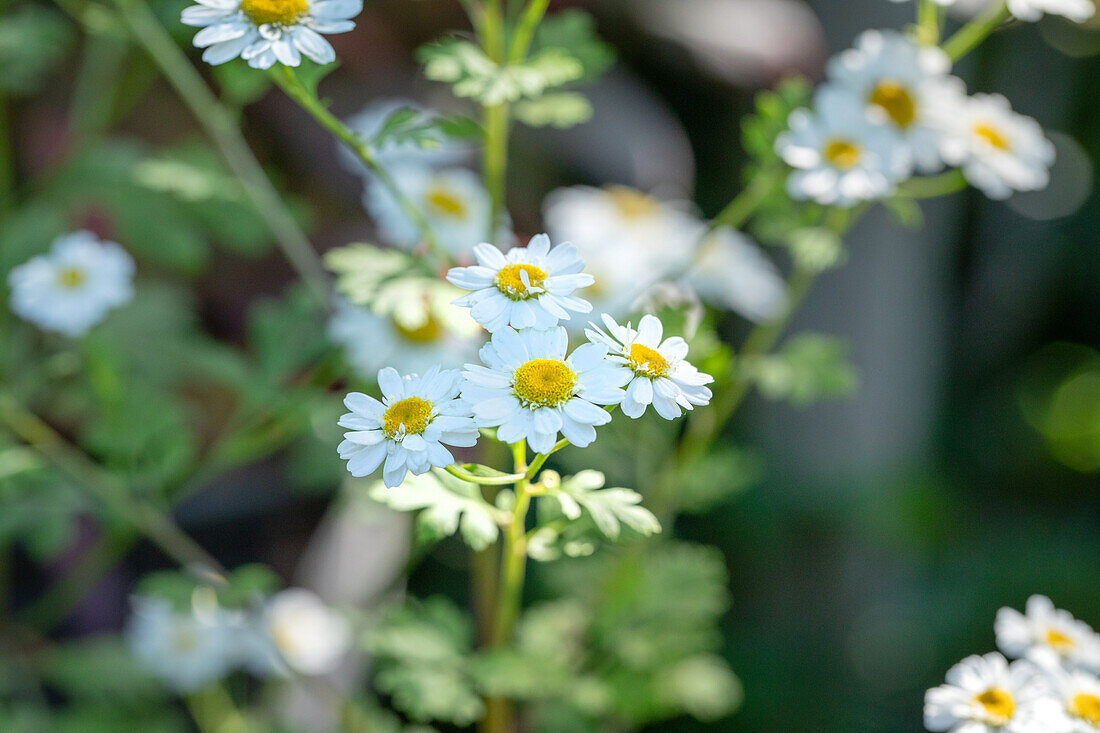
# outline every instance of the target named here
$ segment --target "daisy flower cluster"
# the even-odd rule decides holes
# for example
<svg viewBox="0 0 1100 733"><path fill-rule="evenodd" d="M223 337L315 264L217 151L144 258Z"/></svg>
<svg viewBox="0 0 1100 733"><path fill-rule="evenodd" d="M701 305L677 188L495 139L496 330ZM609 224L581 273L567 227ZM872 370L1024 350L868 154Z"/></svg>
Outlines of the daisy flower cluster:
<svg viewBox="0 0 1100 733"><path fill-rule="evenodd" d="M1018 20L1032 22L1040 20L1045 14L1062 16L1079 23L1087 20L1093 16L1096 10L1092 0L1006 0L1007 11ZM945 7L951 7L956 4L956 0L932 0L938 5ZM909 0L891 0L895 2L909 2Z"/></svg>
<svg viewBox="0 0 1100 733"><path fill-rule="evenodd" d="M947 167L960 169L968 182L996 200L1006 198L1015 191L1034 191L1048 186L1055 150L1036 121L1013 111L1008 101L1000 95L977 94L968 96L964 82L951 74L951 58L940 47L924 45L909 35L889 30L868 30L858 38L853 48L841 52L827 63L827 81L816 90L811 108L796 110L789 118L787 130L776 139L776 151L793 170L787 181L788 192L795 200L810 200L825 205L848 207L893 196L900 184L916 174L933 174ZM1036 10L1045 3L1021 1L1016 5ZM1050 0L1048 12L1060 3Z"/></svg>
<svg viewBox="0 0 1100 733"><path fill-rule="evenodd" d="M496 440L511 444L524 443L543 456L555 451L559 439L582 448L596 440L596 428L612 421L612 409L620 406L627 417L639 418L651 404L658 415L669 420L710 401L709 377L687 362L688 345L681 337L664 337L661 322L653 315L644 316L637 329L603 315L604 330L594 325L587 331L588 341L570 350L569 334L562 324L590 313L594 306L577 293L594 283L575 247L567 242L552 246L549 235L534 236L527 246L503 251L485 242L473 248L477 264L450 269L446 280L467 293L455 301L491 336L479 352L481 364L467 363L460 369L434 365L420 375L401 375L390 367L377 373L381 399L353 391L344 402L349 410L339 421L348 431L338 449L352 476L367 476L381 467L385 487L398 487L408 474L421 475L433 467L448 467L456 462L451 448L472 448L482 430L493 430Z"/></svg>
<svg viewBox="0 0 1100 733"><path fill-rule="evenodd" d="M995 628L999 652L969 657L948 671L945 684L928 691L925 699L924 720L927 730L955 733L1098 733L1100 726L1100 636L1085 623L1053 605L1049 598L1037 595L1028 599L1024 614L1007 607L997 613Z"/></svg>

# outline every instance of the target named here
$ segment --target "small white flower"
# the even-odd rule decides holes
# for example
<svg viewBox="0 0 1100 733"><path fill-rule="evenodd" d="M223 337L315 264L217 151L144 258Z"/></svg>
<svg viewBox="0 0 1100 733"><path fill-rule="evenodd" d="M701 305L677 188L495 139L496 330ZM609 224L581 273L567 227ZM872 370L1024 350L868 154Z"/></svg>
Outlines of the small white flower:
<svg viewBox="0 0 1100 733"><path fill-rule="evenodd" d="M442 133L433 131L431 138L438 145L430 148L422 147L412 140L400 141L391 139L371 149L375 158L384 169L391 170L411 165L431 167L456 165L468 154L468 149ZM411 99L381 99L370 103L359 112L345 120L346 126L368 142L381 130L383 125L392 114L402 108L415 110L418 114L418 123L427 123L437 115ZM360 159L342 143L339 147L339 153L346 168L354 174L370 177L371 175Z"/></svg>
<svg viewBox="0 0 1100 733"><path fill-rule="evenodd" d="M484 238L491 210L491 200L478 175L465 168L449 168L434 170L418 164L407 164L393 168L390 172L398 188L424 216L443 247L453 256L460 259L468 257L471 248ZM422 240L420 231L388 189L375 179L367 185L364 197L364 205L378 227L380 237L391 245L406 248L416 247Z"/></svg>
<svg viewBox="0 0 1100 733"><path fill-rule="evenodd" d="M924 723L929 731L957 733L1058 733L1063 730L1057 705L1049 695L1048 685L1038 668L1026 661L1017 661L1010 664L998 652L982 656L970 656L951 668L946 677L947 684L929 690L925 696Z"/></svg>
<svg viewBox="0 0 1100 733"><path fill-rule="evenodd" d="M299 587L278 592L267 601L258 620L258 637L265 642L255 650L260 655L251 666L262 674L262 665L266 663L269 671L280 671L284 665L297 673L308 675L319 675L333 672L348 652L351 642L351 629L347 619L327 606L321 598L311 591Z"/></svg>
<svg viewBox="0 0 1100 733"><path fill-rule="evenodd" d="M637 331L629 324L622 326L606 313L603 317L606 333L594 324L585 332L591 341L605 346L627 381L626 394L620 405L624 414L632 418L639 418L651 403L661 417L671 420L679 417L686 410L709 403L712 393L706 386L714 381L710 375L700 372L686 360L688 345L681 337L672 337L662 340L663 326L659 318L647 314L641 318Z"/></svg>
<svg viewBox="0 0 1100 733"><path fill-rule="evenodd" d="M719 308L731 310L754 322L769 321L782 315L787 306L786 284L777 267L748 237L738 231L724 227L707 236L700 245L686 280L702 300Z"/></svg>
<svg viewBox="0 0 1100 733"><path fill-rule="evenodd" d="M1007 8L1016 18L1026 21L1038 21L1044 14L1060 15L1080 24L1093 16L1096 10L1092 0L1007 0Z"/></svg>
<svg viewBox="0 0 1100 733"><path fill-rule="evenodd" d="M1100 670L1100 636L1085 622L1075 619L1069 612L1056 608L1049 598L1035 594L1027 600L1025 615L1011 608L1003 608L998 611L995 624L998 647L1009 657L1025 657L1046 669L1062 665L1084 668L1094 671Z"/></svg>
<svg viewBox="0 0 1100 733"><path fill-rule="evenodd" d="M194 36L193 43L197 48L205 48L202 59L212 65L221 64L239 56L253 68L266 69L278 62L286 66L298 67L302 54L318 64L328 64L335 60L335 53L331 45L319 34L347 32L355 27L350 19L362 12L362 0L198 0L199 4L183 9L181 19L184 25L203 28Z"/></svg>
<svg viewBox="0 0 1100 733"><path fill-rule="evenodd" d="M158 598L137 597L132 601L133 611L125 632L128 647L135 658L174 691L182 693L192 692L227 675L234 665L236 650L233 644L234 628L230 615L218 607L202 614L176 612L168 601Z"/></svg>
<svg viewBox="0 0 1100 733"><path fill-rule="evenodd" d="M1065 714L1068 733L1100 733L1100 679L1093 675L1082 671L1066 672L1062 670L1056 670L1051 673L1050 678L1054 693Z"/></svg>
<svg viewBox="0 0 1100 733"><path fill-rule="evenodd" d="M571 318L571 312L590 313L592 305L573 293L594 283L593 276L580 272L585 266L572 243L562 243L551 249L550 237L542 233L532 238L527 247L510 249L506 254L486 242L473 248L478 265L452 268L447 275L447 280L456 286L473 292L455 301L456 305L471 308L470 316L492 333L506 327L547 329Z"/></svg>
<svg viewBox="0 0 1100 733"><path fill-rule="evenodd" d="M547 454L553 447L559 431L573 446L586 447L596 439L595 427L611 421L611 415L599 405L618 405L624 395L622 388L628 376L609 359L606 345L583 344L567 357L568 337L564 328L557 327L546 330L526 329L519 331L507 327L496 331L481 351L481 359L485 366L466 364L461 397L470 404L479 427L499 427L497 435L501 441L511 444L526 439L532 450Z"/></svg>
<svg viewBox="0 0 1100 733"><path fill-rule="evenodd" d="M845 96L831 93L826 85L816 93L813 110L801 109L792 113L788 122L789 128L776 139L776 150L786 163L796 169L787 179L787 189L792 198L800 200L811 199L823 205L850 207L860 202L880 199L892 194L897 183L908 176L912 163L896 132L886 126L873 124L866 116L865 105Z"/></svg>
<svg viewBox="0 0 1100 733"><path fill-rule="evenodd" d="M554 241L570 241L584 260L586 271L593 274L596 283L584 293L598 311L624 317L646 291L670 273L682 273L689 266L694 249L706 227L687 203L662 201L639 191L622 186L610 186L604 189L577 186L553 191L544 202L544 218L548 232ZM577 319L565 326L583 328L584 323Z"/></svg>
<svg viewBox="0 0 1100 733"><path fill-rule="evenodd" d="M10 271L8 282L12 291L10 304L13 312L44 329L58 332L70 337L81 336L103 319L107 312L128 302L133 296L134 261L129 254L114 242L98 240L91 232L81 231L56 238L48 254L35 257Z"/></svg>
<svg viewBox="0 0 1100 733"><path fill-rule="evenodd" d="M905 36L894 31L867 30L858 38L854 47L835 56L828 64L829 84L822 88L821 94L842 97L833 102L838 106L850 105L863 108L872 123L886 126L895 132L908 157L920 171L928 173L943 167L939 151L940 129L931 111L941 104L940 100L958 98L952 92L963 84L960 80L947 75L950 68L950 58L939 48L918 45Z"/></svg>
<svg viewBox="0 0 1100 733"><path fill-rule="evenodd" d="M993 199L1005 199L1014 191L1030 191L1044 189L1050 181L1050 169L1055 157L1055 147L1044 135L1041 126L1034 119L1015 113L1006 98L1000 95L977 94L967 98L960 96L957 101L943 105L937 112L944 131L941 146L942 157L950 165L961 167L968 181Z"/></svg>
<svg viewBox="0 0 1100 733"><path fill-rule="evenodd" d="M363 477L373 473L384 461L383 480L387 488L399 486L407 473L423 474L433 466L444 467L454 464L454 458L443 444L460 447L475 446L478 433L468 405L457 398L461 374L456 370L443 370L433 367L421 376L401 376L391 367L378 372L378 384L383 396L382 401L358 392L348 394L343 404L351 411L340 418L339 425L350 430L338 448L340 457L348 461L347 467L352 476Z"/></svg>

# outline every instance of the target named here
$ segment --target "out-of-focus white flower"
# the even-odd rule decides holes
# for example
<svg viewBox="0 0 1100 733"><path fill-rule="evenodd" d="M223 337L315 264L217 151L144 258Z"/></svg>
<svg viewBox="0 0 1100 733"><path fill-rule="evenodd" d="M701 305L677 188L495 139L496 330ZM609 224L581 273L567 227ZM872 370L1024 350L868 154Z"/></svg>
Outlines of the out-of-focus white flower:
<svg viewBox="0 0 1100 733"><path fill-rule="evenodd" d="M998 647L1007 655L1014 658L1025 657L1045 668L1053 668L1062 665L1072 668L1083 668L1095 671L1100 670L1100 636L1085 622L1075 619L1069 612L1056 608L1049 598L1035 594L1028 599L1024 615L1011 608L1003 608L998 611L995 626Z"/></svg>
<svg viewBox="0 0 1100 733"><path fill-rule="evenodd" d="M264 606L258 626L264 644L256 650L262 655L257 661L261 664L267 659L270 671L278 670L281 662L295 672L306 675L321 675L334 671L347 653L351 642L351 628L346 618L326 605L320 597L307 589L293 588L278 593L271 597Z"/></svg>
<svg viewBox="0 0 1100 733"><path fill-rule="evenodd" d="M574 293L593 284L594 276L580 272L585 266L572 243L561 243L552 249L549 236L542 234L532 238L526 248L515 247L504 254L491 244L483 243L473 248L478 265L452 268L447 275L447 280L454 285L473 292L455 301L456 305L471 308L470 316L492 333L505 327L547 329L571 318L571 313L590 313L592 305Z"/></svg>
<svg viewBox="0 0 1100 733"><path fill-rule="evenodd" d="M462 364L473 358L480 343L479 334L484 333L465 311L452 303L463 292L442 280L434 281L423 278L407 278L388 282L378 290L378 294L369 307L353 305L342 299L335 301L335 311L328 324L328 336L335 342L341 345L350 364L363 379L373 379L378 370L389 364L400 364L411 372L422 373L435 364Z"/></svg>
<svg viewBox="0 0 1100 733"><path fill-rule="evenodd" d="M957 733L1058 733L1064 730L1058 706L1050 695L1048 684L1041 672L1029 662L1020 660L1010 664L998 652L982 656L970 656L951 668L946 677L947 684L929 690L925 696L924 724L929 731Z"/></svg>
<svg viewBox="0 0 1100 733"><path fill-rule="evenodd" d="M1045 14L1060 15L1079 23L1089 19L1094 15L1096 8L1092 0L1007 0L1007 8L1016 18L1026 21L1037 21Z"/></svg>
<svg viewBox="0 0 1100 733"><path fill-rule="evenodd" d="M137 597L132 600L132 613L125 632L127 645L135 658L174 691L181 693L192 692L227 675L233 669L237 652L234 642L236 627L230 614L223 609L216 608L188 613L177 612L164 598Z"/></svg>
<svg viewBox="0 0 1100 733"><path fill-rule="evenodd" d="M349 430L338 448L340 457L348 461L347 467L352 476L363 477L373 473L383 462L383 481L388 488L398 486L408 471L419 476L434 466L443 467L454 464L454 458L443 444L467 448L476 444L478 433L468 405L457 398L462 375L456 370L441 370L436 365L420 376L410 375L403 377L392 367L378 372L378 384L383 396L382 401L358 392L348 394L343 404L351 411L340 418L339 425Z"/></svg>
<svg viewBox="0 0 1100 733"><path fill-rule="evenodd" d="M444 248L453 256L460 259L467 258L472 248L484 239L491 208L490 198L478 175L464 168L450 168L433 170L420 165L411 164L393 168L391 172L397 186L425 217ZM422 241L421 233L389 191L376 180L371 180L364 195L364 205L378 227L380 237L388 244L408 248L414 247Z"/></svg>
<svg viewBox="0 0 1100 733"><path fill-rule="evenodd" d="M959 98L954 93L963 83L950 75L950 58L937 47L921 46L896 31L867 30L858 38L854 47L835 56L828 65L829 84L823 87L821 94L841 97L833 102L836 106L852 105L863 108L872 123L885 125L895 132L908 157L919 170L928 173L943 167L939 147L940 129L930 111L944 103Z"/></svg>
<svg viewBox="0 0 1100 733"><path fill-rule="evenodd" d="M671 273L682 273L689 264L696 245L706 226L694 213L689 204L661 201L639 191L621 186L612 186L602 189L578 186L553 191L544 202L544 218L549 234L554 240L571 242L585 261L585 269L594 276L596 282L583 293L597 311L623 316L648 289ZM583 323L575 320L565 325L583 327Z"/></svg>
<svg viewBox="0 0 1100 733"><path fill-rule="evenodd" d="M546 330L526 329L519 331L506 327L495 332L481 351L481 359L485 366L466 364L461 397L470 405L479 427L499 427L497 434L501 441L511 444L526 439L534 451L547 454L553 447L559 431L573 446L586 447L596 439L595 427L611 421L611 415L599 405L619 405L624 395L622 388L628 376L609 359L607 346L589 343L582 345L567 357L568 337L564 328L557 327Z"/></svg>
<svg viewBox="0 0 1100 733"><path fill-rule="evenodd" d="M700 245L686 279L702 300L718 308L731 310L754 322L768 321L782 315L787 305L786 285L781 273L768 257L746 236L738 231L724 227L707 236Z"/></svg>
<svg viewBox="0 0 1100 733"><path fill-rule="evenodd" d="M437 143L436 147L422 147L412 140L403 141L387 140L380 145L372 148L372 152L379 163L387 170L412 165L419 165L428 167L449 166L459 163L468 150L443 133L434 133L429 137ZM392 114L402 108L416 110L419 114L419 123L428 123L436 115L418 103L407 99L380 99L370 103L359 112L345 120L347 127L358 134L365 141L371 141ZM343 145L339 145L339 152L342 161L349 172L368 177L369 173L361 160Z"/></svg>
<svg viewBox="0 0 1100 733"><path fill-rule="evenodd" d="M1100 733L1100 680L1095 675L1082 671L1067 672L1063 670L1052 670L1049 675L1053 693L1059 702L1065 715L1068 733Z"/></svg>
<svg viewBox="0 0 1100 733"><path fill-rule="evenodd" d="M707 385L714 381L713 377L700 371L686 360L689 345L679 336L662 340L663 325L657 317L647 314L641 319L637 331L628 324L620 326L611 316L604 314L603 320L606 332L594 324L586 332L589 339L608 348L610 358L617 363L627 385L625 396L620 404L623 413L632 418L639 418L651 403L661 417L671 420L680 417L682 410L691 410L695 407L708 404L712 395Z"/></svg>
<svg viewBox="0 0 1100 733"><path fill-rule="evenodd" d="M8 281L12 291L10 305L14 313L44 329L58 332L70 337L81 336L103 319L107 312L128 302L133 296L134 261L129 254L114 242L98 240L94 234L85 230L56 238L47 254L37 256L10 271Z"/></svg>
<svg viewBox="0 0 1100 733"><path fill-rule="evenodd" d="M792 198L800 200L810 199L824 205L850 207L860 202L880 199L892 194L897 183L905 178L911 169L912 163L896 132L886 126L875 124L868 119L863 104L856 104L830 92L827 85L815 95L813 110L801 109L792 113L789 119L789 129L776 138L776 151L795 170L787 179L787 189Z"/></svg>
<svg viewBox="0 0 1100 733"><path fill-rule="evenodd" d="M1000 95L977 94L967 98L960 94L955 102L949 102L938 108L936 113L944 132L941 144L942 157L949 165L961 167L968 181L993 199L1005 199L1014 191L1032 191L1046 188L1050 179L1050 168L1054 161L1055 147L1044 135L1041 126L1033 119L1014 112L1007 99Z"/></svg>
<svg viewBox="0 0 1100 733"><path fill-rule="evenodd" d="M362 0L198 0L199 4L183 9L181 19L185 25L202 28L192 40L196 47L205 48L203 60L214 66L240 56L253 68L266 69L278 62L286 66L298 67L303 55L319 64L328 64L335 60L335 51L321 34L347 32L355 27L350 19L362 12Z"/></svg>

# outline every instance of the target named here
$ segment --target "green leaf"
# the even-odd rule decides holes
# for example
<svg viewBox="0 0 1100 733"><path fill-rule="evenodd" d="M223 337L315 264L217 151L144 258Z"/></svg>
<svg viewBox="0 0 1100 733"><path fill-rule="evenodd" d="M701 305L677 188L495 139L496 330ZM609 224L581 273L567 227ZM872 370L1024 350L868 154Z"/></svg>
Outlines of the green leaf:
<svg viewBox="0 0 1100 733"><path fill-rule="evenodd" d="M775 354L750 357L742 362L746 373L757 385L762 395L770 399L785 399L800 407L822 399L846 397L855 391L858 381L856 372L847 359L847 346L841 339L815 334L801 334L791 338L781 351Z"/></svg>
<svg viewBox="0 0 1100 733"><path fill-rule="evenodd" d="M763 460L757 453L733 446L720 446L698 459L686 465L680 473L681 479L676 490L677 506L684 512L701 513L709 510L751 487L761 479L764 471Z"/></svg>
<svg viewBox="0 0 1100 733"><path fill-rule="evenodd" d="M439 468L419 476L409 475L401 485L392 489L379 482L372 487L369 493L372 498L398 511L420 511L417 523L433 537L447 537L458 531L473 550L482 550L495 541L499 533L499 510L485 501L476 485L459 480Z"/></svg>
<svg viewBox="0 0 1100 733"><path fill-rule="evenodd" d="M533 99L538 97L547 89L580 79L584 73L584 66L566 50L559 48L544 48L522 63L502 66L491 60L480 48L465 40L450 38L421 48L417 54L425 67L425 74L429 79L451 84L453 93L458 97L476 99L485 107L526 98Z"/></svg>
<svg viewBox="0 0 1100 733"><path fill-rule="evenodd" d="M118 637L99 637L53 646L45 656L42 672L45 681L71 698L114 704L137 699L163 700L165 696L164 687L135 660Z"/></svg>
<svg viewBox="0 0 1100 733"><path fill-rule="evenodd" d="M534 127L552 126L563 130L588 121L592 118L593 112L591 105L583 95L572 91L545 95L538 99L518 102L514 109L515 118L528 125Z"/></svg>
<svg viewBox="0 0 1100 733"><path fill-rule="evenodd" d="M233 106L242 107L258 100L270 89L272 82L268 75L258 70L252 68L242 59L235 59L230 62L210 67L210 71L220 88L222 100Z"/></svg>
<svg viewBox="0 0 1100 733"><path fill-rule="evenodd" d="M603 74L614 64L616 55L614 47L602 40L596 32L596 21L590 13L579 9L567 9L545 18L536 31L533 47L536 51L547 48L559 48L567 50L571 56L579 61L582 67L581 81L591 81Z"/></svg>
<svg viewBox="0 0 1100 733"><path fill-rule="evenodd" d="M0 91L11 94L25 95L34 93L42 84L47 76L67 55L72 45L75 35L69 23L58 13L51 9L36 4L25 4L0 16Z"/></svg>
<svg viewBox="0 0 1100 733"><path fill-rule="evenodd" d="M619 537L623 523L645 537L661 530L660 524L653 514L639 505L642 500L641 495L629 489L619 488L602 489L606 479L601 472L586 470L562 480L560 486L550 490L549 496L558 502L562 512L568 519L575 520L581 517L582 509L587 512L601 532L612 541Z"/></svg>

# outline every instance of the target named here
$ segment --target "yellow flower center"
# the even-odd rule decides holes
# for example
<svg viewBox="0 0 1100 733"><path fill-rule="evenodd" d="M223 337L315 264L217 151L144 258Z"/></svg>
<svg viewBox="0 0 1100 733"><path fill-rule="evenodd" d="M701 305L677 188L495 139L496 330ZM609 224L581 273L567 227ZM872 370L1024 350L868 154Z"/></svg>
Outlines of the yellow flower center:
<svg viewBox="0 0 1100 733"><path fill-rule="evenodd" d="M432 406L430 402L419 397L410 397L394 403L385 410L383 421L383 433L389 438L393 438L403 431L406 434L422 434L431 421Z"/></svg>
<svg viewBox="0 0 1100 733"><path fill-rule="evenodd" d="M182 626L177 628L173 631L171 644L172 649L178 652L185 653L190 651L196 647L198 643L198 637L195 631L191 628L187 626Z"/></svg>
<svg viewBox="0 0 1100 733"><path fill-rule="evenodd" d="M973 128L973 134L982 139L994 148L1001 151L1007 151L1012 147L1009 141L998 129L987 123L976 123Z"/></svg>
<svg viewBox="0 0 1100 733"><path fill-rule="evenodd" d="M75 289L82 285L86 280L86 276L83 270L73 267L61 269L57 274L57 282L62 288L69 289Z"/></svg>
<svg viewBox="0 0 1100 733"><path fill-rule="evenodd" d="M293 25L308 11L309 5L308 0L241 0L241 10L258 26L267 24L284 25Z"/></svg>
<svg viewBox="0 0 1100 733"><path fill-rule="evenodd" d="M1073 697L1069 706L1069 712L1073 715L1086 721L1094 725L1100 726L1100 696L1088 693L1078 693Z"/></svg>
<svg viewBox="0 0 1100 733"><path fill-rule="evenodd" d="M513 379L514 394L527 406L553 407L561 404L573 397L576 386L576 373L563 361L555 359L534 359L526 362L515 371Z"/></svg>
<svg viewBox="0 0 1100 733"><path fill-rule="evenodd" d="M916 103L913 97L906 88L898 82L893 80L883 80L875 88L868 99L871 104L880 107L895 124L903 130L909 127L914 121L916 117Z"/></svg>
<svg viewBox="0 0 1100 733"><path fill-rule="evenodd" d="M659 202L647 195L636 190L620 186L612 186L607 188L605 192L623 218L629 220L634 220L655 214L660 208Z"/></svg>
<svg viewBox="0 0 1100 733"><path fill-rule="evenodd" d="M436 319L429 314L427 318L423 324L412 328L403 325L395 319L393 319L393 325L396 331L406 340L419 344L433 343L439 340L443 333L443 328Z"/></svg>
<svg viewBox="0 0 1100 733"><path fill-rule="evenodd" d="M1053 628L1048 628L1045 634L1045 640L1048 645L1061 653L1069 652L1076 644L1072 638L1063 632Z"/></svg>
<svg viewBox="0 0 1100 733"><path fill-rule="evenodd" d="M547 275L545 271L538 267L528 264L511 264L502 268L498 273L495 279L495 284L498 290L513 300L524 300L539 294L540 290L531 291L531 289L540 289ZM526 274L527 284L523 282L522 274Z"/></svg>
<svg viewBox="0 0 1100 733"><path fill-rule="evenodd" d="M468 208L465 202L452 192L441 186L434 186L426 193L425 198L429 211L436 216L461 220L466 218L468 214Z"/></svg>
<svg viewBox="0 0 1100 733"><path fill-rule="evenodd" d="M1016 707L1015 700L1009 692L1000 688L992 688L976 696L974 700L982 706L991 720L999 724L1006 722L1012 718Z"/></svg>
<svg viewBox="0 0 1100 733"><path fill-rule="evenodd" d="M825 159L836 167L843 169L850 169L858 164L862 156L861 148L854 142L844 139L834 138L827 143L824 152Z"/></svg>
<svg viewBox="0 0 1100 733"><path fill-rule="evenodd" d="M668 361L656 350L637 343L630 345L629 363L636 373L641 373L651 377L663 376L669 368Z"/></svg>

